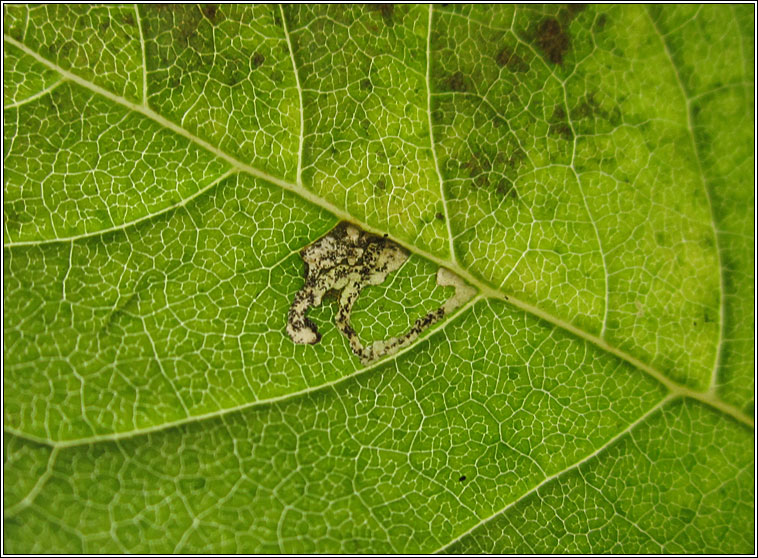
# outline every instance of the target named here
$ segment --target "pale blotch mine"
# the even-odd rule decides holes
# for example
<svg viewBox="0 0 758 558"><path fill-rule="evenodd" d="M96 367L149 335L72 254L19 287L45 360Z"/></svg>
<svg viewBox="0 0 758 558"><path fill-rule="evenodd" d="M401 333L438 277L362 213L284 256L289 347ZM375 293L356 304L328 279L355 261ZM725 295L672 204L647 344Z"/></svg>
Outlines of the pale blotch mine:
<svg viewBox="0 0 758 558"><path fill-rule="evenodd" d="M384 237L368 233L349 223L343 221L323 237L301 251L301 256L305 264L305 285L296 293L288 314L287 333L295 344L317 344L321 337L315 324L305 316L309 308L319 306L327 292L334 292L338 297L339 307L335 321L338 328L348 339L351 349L364 364L394 353L412 342L426 329L459 307L475 294L475 290L466 284L459 276L444 268L438 269L437 280L438 286L455 286L455 294L440 307L417 320L408 332L401 336L374 342L365 347L350 324L350 311L364 286L382 284L388 275L402 266L408 258L408 252L399 245Z"/></svg>

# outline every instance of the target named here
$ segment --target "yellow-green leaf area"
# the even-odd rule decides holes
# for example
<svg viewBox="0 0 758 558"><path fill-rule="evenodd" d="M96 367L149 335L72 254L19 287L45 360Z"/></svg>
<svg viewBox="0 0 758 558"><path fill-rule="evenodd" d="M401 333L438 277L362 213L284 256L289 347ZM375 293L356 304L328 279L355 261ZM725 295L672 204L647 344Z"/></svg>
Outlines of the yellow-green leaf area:
<svg viewBox="0 0 758 558"><path fill-rule="evenodd" d="M303 148L303 180L310 189L362 221L390 232L395 236L440 256L449 256L449 233L444 221L436 216L445 212L431 141L429 126L426 50L429 14L427 7L407 5L355 6L292 6L285 10L303 94L304 141Z"/></svg>
<svg viewBox="0 0 758 558"><path fill-rule="evenodd" d="M40 63L32 57L13 46L7 46L4 62L3 75L3 92L4 106L8 108L15 107L43 95L62 82L61 75Z"/></svg>
<svg viewBox="0 0 758 558"><path fill-rule="evenodd" d="M4 113L4 137L6 141L4 196L4 235L6 244L35 243L90 236L124 228L174 208L217 182L229 168L228 164L152 120L101 97L74 83L66 81L32 102L8 109Z"/></svg>
<svg viewBox="0 0 758 558"><path fill-rule="evenodd" d="M5 33L51 62L84 79L131 101L141 100L143 85L143 57L139 24L139 15L135 6L125 5L46 4L37 6L15 5L3 6L6 17Z"/></svg>
<svg viewBox="0 0 758 558"><path fill-rule="evenodd" d="M293 181L297 179L300 109L290 50L277 8L269 6L156 4L139 7L144 22L145 62L147 78L147 104L159 113L189 132L242 162L253 165L275 176Z"/></svg>
<svg viewBox="0 0 758 558"><path fill-rule="evenodd" d="M754 347L755 343L754 6L638 5L10 5L4 6L3 359L4 551L11 553L271 553L754 554Z"/></svg>

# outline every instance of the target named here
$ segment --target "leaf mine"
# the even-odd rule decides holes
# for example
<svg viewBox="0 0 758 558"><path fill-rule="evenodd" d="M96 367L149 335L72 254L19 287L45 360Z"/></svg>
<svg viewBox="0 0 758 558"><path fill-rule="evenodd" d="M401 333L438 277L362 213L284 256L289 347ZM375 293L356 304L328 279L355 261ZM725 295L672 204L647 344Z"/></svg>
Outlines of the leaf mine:
<svg viewBox="0 0 758 558"><path fill-rule="evenodd" d="M335 321L338 328L348 339L352 351L366 364L395 352L411 343L426 329L436 323L472 297L476 291L458 276L445 268L439 268L437 276L438 285L455 287L455 293L441 306L418 319L404 335L376 341L364 347L350 322L350 317L353 306L364 287L383 283L389 274L399 269L408 259L409 252L385 236L380 236L369 233L348 222L341 222L333 230L301 251L301 257L305 265L305 284L296 294L288 312L287 333L293 342L299 344L316 344L322 339L316 325L305 315L311 307L318 307L328 292L337 295L339 307Z"/></svg>

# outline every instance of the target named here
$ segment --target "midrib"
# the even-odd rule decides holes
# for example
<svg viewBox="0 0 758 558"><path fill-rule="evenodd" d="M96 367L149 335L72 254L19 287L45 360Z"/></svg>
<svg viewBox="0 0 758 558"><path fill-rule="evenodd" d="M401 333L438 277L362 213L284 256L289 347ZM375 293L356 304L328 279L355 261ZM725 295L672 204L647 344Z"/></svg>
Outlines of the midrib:
<svg viewBox="0 0 758 558"><path fill-rule="evenodd" d="M721 400L712 392L699 392L671 380L658 370L616 347L611 346L603 339L587 332L537 307L498 290L449 259L441 258L401 239L391 239L410 251L454 272L479 290L480 296L502 300L521 310L570 333L625 361L651 376L665 386L671 394L693 398L730 416L749 428L754 428L754 420L738 409ZM382 236L385 231L363 222L339 207L309 191L301 184L286 181L240 161L157 113L145 105L131 102L58 66L8 35L4 35L4 40L60 74L66 79L129 109L139 113L205 149L228 163L238 172L244 172L292 192L313 204L330 212L341 220L352 221L365 230ZM133 436L166 428L190 421L199 420L205 417L189 417L179 422L161 425L153 429L139 429L117 434L121 437ZM57 238L40 241L9 242L5 247L68 241L72 238ZM282 400L326 387L329 383L282 396ZM60 445L61 442L40 440L10 429L13 434L53 445ZM95 441L95 437L64 442L68 445L77 445ZM244 408L271 403L272 399L248 404ZM233 408L222 412L231 412L239 409ZM470 304L462 308L469 308Z"/></svg>

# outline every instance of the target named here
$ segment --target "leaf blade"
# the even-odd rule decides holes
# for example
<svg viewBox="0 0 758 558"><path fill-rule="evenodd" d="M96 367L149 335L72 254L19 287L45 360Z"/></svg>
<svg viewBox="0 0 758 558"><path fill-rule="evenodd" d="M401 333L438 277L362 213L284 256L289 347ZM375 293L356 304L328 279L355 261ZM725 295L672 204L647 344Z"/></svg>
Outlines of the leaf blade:
<svg viewBox="0 0 758 558"><path fill-rule="evenodd" d="M6 352L18 360L6 375L5 425L12 425L5 467L19 479L29 469L5 521L20 549L283 551L406 549L428 551L445 546L478 522L520 501L532 487L592 456L612 454L611 442L668 396L686 397L681 407L711 429L686 431L688 435L720 433L733 417L742 423L723 437L745 437L753 422L750 364L751 233L748 218L755 201L744 192L753 156L746 151L750 85L713 86L710 60L692 36L691 27L720 30L723 14L715 8L692 14L674 9L651 13L655 26L671 25L672 44L693 45L691 58L664 53L648 14L633 7L602 10L449 8L435 12L413 7L334 13L319 18L352 30L379 24L379 38L351 32L343 45L310 43L308 34L320 28L293 8L261 12L252 25L263 25L280 51L272 54L287 83L283 128L286 157L251 159L215 131L214 98L207 96L187 127L177 124L171 95L160 98L161 80L146 81L162 33L129 36L129 64L102 75L67 57L47 59L24 44L30 21L25 7L7 7L6 43L63 78L69 90L78 87L205 156L219 170L171 203L160 202L137 220L124 217L114 227L83 220L84 236L10 241L6 226L5 272L16 283L6 324ZM380 289L368 292L355 317L372 338L404 330L415 312L446 298L428 282L436 265L448 266L487 296L393 359L362 374L338 337L294 357L276 333L302 272L295 252L341 219L348 219L375 233L387 232L413 253L414 264ZM480 126L475 115L503 110L495 93L508 83L521 95L543 87L558 96L535 113L508 114L507 125L532 127L534 171L518 185L538 188L538 196L519 198L510 213L489 211L492 195L482 183L473 198L460 185L508 172L494 166L465 167L460 148L478 133L482 149L492 139L514 147L516 135ZM411 209L382 207L383 194L351 197L366 177L389 166L370 161L364 177L345 174L373 141L391 140L402 98L419 113L407 129L419 131L415 153L427 168L426 179L403 194ZM377 83L378 137L347 139L360 149L344 160L308 159L340 116L333 106L359 111L361 104L336 98L340 88L307 89L313 80L363 84L343 55L374 48L388 79ZM493 262L505 262L501 239L476 220L500 227L543 227L537 248L566 247L562 253L540 252L504 282ZM610 37L639 50L632 101L622 99L630 84L607 83L604 97L593 99L582 87L606 65L620 75L630 68L618 61ZM715 496L715 513L748 528L747 497L753 494L746 465L728 495ZM207 13L192 7L200 37L175 37L167 43L200 51L216 40L214 16L234 19L233 11ZM618 180L634 173L668 190L659 200L650 185L643 203L663 209L649 220ZM721 47L752 80L751 50L735 39L751 32L743 14ZM655 236L656 219L688 249L682 259L670 245L655 253L655 265L629 250L635 242L672 244ZM715 536L682 538L653 524L645 528L676 551L719 547ZM715 325L688 330L688 319L719 308L713 297L721 271L723 346L711 334ZM150 482L165 463L170 471L157 481L166 496L150 517L136 510L129 494L155 495ZM513 40L515 47L486 54L486 70L471 82L469 59L489 38ZM612 546L612 525L586 549L652 549L640 533ZM204 79L216 80L221 66L199 71L185 62L178 75L193 97ZM670 86L673 73L683 75L685 110L672 94L662 109L648 91ZM660 120L641 133L641 123L604 105L609 98ZM478 123L451 147L447 113ZM107 331L116 323L127 343L74 331L99 324ZM425 202L445 202L446 219L423 220ZM508 399L497 391L516 374L530 381ZM647 72L638 65L668 56L674 72ZM633 145L628 159L606 166L604 153ZM573 523L555 550L575 544L584 527ZM635 165L646 149L657 156L658 173ZM232 463L241 446L255 458L248 468ZM42 103L48 92L13 108L15 116ZM686 201L674 177L702 189ZM620 228L609 210L615 203L632 223ZM246 490L252 490L265 516L253 518ZM16 434L47 442L49 449L32 450ZM330 68L313 55L321 49L342 62ZM732 140L716 114L726 116L743 141ZM53 451L44 468L22 456ZM714 359L721 368L715 391L707 391ZM34 350L59 363L39 371ZM682 496L660 482L662 498L670 504ZM277 134L273 128L243 127L232 133ZM465 540L474 546L489 537L481 527ZM670 149L686 136L694 147L681 153ZM744 439L731 462L747 464ZM102 270L127 282L91 280ZM665 149L648 149L650 137L664 137ZM34 226L61 213L54 210L32 218ZM263 436L261 448L249 448L251 431ZM551 223L568 206L572 223ZM6 118L6 138L16 138L14 119ZM228 338L264 340L233 348ZM640 317L639 296L656 311ZM744 197L737 214L728 200L734 194ZM145 25L154 27L164 15L146 14ZM546 501L556 485L550 481L538 495ZM384 311L399 290L400 309ZM110 505L120 516L110 524L104 511ZM355 452L369 460L366 468L357 470ZM89 478L102 480L102 490L86 488ZM330 309L321 310L318 321L331 324ZM734 536L735 549L747 550L749 542ZM393 81L424 86L392 90ZM254 106L266 96L265 86L254 93ZM461 95L470 103L446 112ZM445 463L476 472L456 475ZM461 67L440 80L447 63ZM664 265L665 281L645 277L659 272ZM571 165L554 165L573 151ZM448 176L450 160L463 175ZM123 369L111 376L113 355ZM561 194L552 208L545 195ZM91 302L119 293L99 307ZM552 529L565 518L557 509ZM72 306L65 298L86 293ZM674 311L673 323L657 317ZM715 227L716 243L705 242Z"/></svg>

